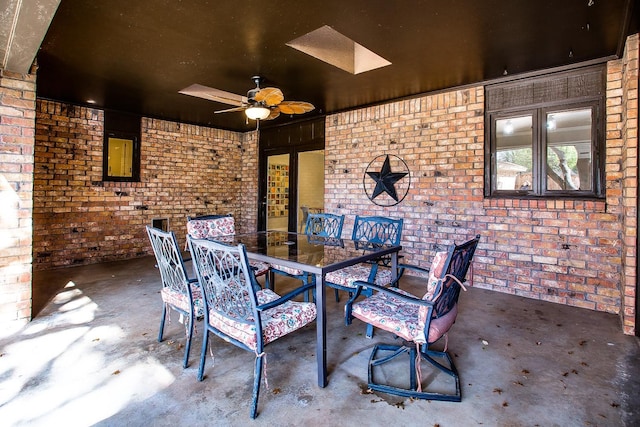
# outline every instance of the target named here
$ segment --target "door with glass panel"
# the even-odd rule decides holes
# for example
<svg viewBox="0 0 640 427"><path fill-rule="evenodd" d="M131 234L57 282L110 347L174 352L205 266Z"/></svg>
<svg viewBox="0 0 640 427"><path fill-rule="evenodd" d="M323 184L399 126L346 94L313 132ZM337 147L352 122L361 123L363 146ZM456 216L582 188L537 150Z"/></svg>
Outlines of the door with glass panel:
<svg viewBox="0 0 640 427"><path fill-rule="evenodd" d="M257 226L258 230L281 230L293 232L303 231L307 213L320 212L324 210L324 117L285 125L261 129L259 137L259 160L258 217Z"/></svg>
<svg viewBox="0 0 640 427"><path fill-rule="evenodd" d="M311 151L305 151L297 153L298 161L297 185L296 192L297 196L296 227L298 232L303 232L306 222L307 217L309 213L320 213L324 211L324 150L315 150Z"/></svg>
<svg viewBox="0 0 640 427"><path fill-rule="evenodd" d="M265 210L266 230L292 231L303 232L308 213L324 212L324 150L301 151L293 150L293 152L268 155L266 159L266 190L264 194L263 205Z"/></svg>
<svg viewBox="0 0 640 427"><path fill-rule="evenodd" d="M287 231L289 227L290 195L290 183L291 169L290 154L281 154L271 155L267 157L266 183L267 183L265 206L266 212L266 230L276 230Z"/></svg>

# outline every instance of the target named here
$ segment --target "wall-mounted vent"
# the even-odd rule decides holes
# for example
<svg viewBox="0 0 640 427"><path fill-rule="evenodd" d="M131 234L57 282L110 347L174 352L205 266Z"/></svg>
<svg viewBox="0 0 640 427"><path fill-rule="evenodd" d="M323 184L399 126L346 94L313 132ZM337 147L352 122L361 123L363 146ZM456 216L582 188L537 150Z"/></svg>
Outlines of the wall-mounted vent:
<svg viewBox="0 0 640 427"><path fill-rule="evenodd" d="M164 231L169 231L169 222L168 218L154 218L151 223L152 227L160 229Z"/></svg>

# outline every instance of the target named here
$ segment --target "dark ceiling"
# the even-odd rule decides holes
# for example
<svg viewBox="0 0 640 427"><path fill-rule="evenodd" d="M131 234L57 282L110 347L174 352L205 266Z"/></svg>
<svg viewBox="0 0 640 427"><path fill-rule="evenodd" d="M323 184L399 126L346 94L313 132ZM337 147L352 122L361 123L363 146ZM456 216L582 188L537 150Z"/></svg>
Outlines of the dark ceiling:
<svg viewBox="0 0 640 427"><path fill-rule="evenodd" d="M179 94L179 90L196 83L243 95L254 86L251 77L257 74L264 78L263 85L281 88L286 100L308 101L316 106L315 110L302 116L282 116L262 126L282 124L295 119L336 112L395 99L505 77L534 71L620 56L627 35L638 31L636 0L425 0L419 1L359 0L277 0L261 1L239 0L62 0L38 52L38 97L85 105L91 98L97 107L142 114L146 116L239 131L255 130L255 123L247 124L243 112L217 114L212 112L230 106ZM390 66L354 75L316 59L290 47L285 43L325 25L329 26L391 62Z"/></svg>

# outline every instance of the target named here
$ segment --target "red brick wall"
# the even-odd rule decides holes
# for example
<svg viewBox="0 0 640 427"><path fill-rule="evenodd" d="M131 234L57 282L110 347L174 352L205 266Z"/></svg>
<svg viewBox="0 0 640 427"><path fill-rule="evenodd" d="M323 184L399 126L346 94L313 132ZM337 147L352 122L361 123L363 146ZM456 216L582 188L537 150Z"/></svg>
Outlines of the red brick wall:
<svg viewBox="0 0 640 427"><path fill-rule="evenodd" d="M606 201L535 200L483 199L484 155L484 90L481 86L442 93L329 116L326 125L325 210L347 214L345 229L351 230L354 213L405 218L403 249L406 262L429 265L435 243L461 242L477 234L482 235L473 270L473 282L475 286L528 297L613 313L620 312L623 275L622 255L628 254L628 277L625 293L630 295L635 287L635 214L637 186L635 136L626 140L619 135L622 128L635 134L629 121L622 123L621 110L632 116L636 115L635 99L620 101L621 76L619 64L614 60L608 69L607 112ZM368 200L362 188L363 174L369 162L378 154L395 154L406 162L411 172L411 189L403 202L393 207L378 207ZM625 332L634 333L633 320L629 314L625 319ZM622 83L635 86L638 80L626 74ZM630 234L628 239L623 239L623 230Z"/></svg>
<svg viewBox="0 0 640 427"><path fill-rule="evenodd" d="M325 209L346 214L345 234L352 228L354 213L405 218L403 245L406 262L429 264L434 243L460 242L478 233L482 236L473 271L473 285L503 292L622 315L625 334L635 332L637 204L637 110L638 40L637 35L628 40L624 58L608 63L606 151L606 201L483 199L484 155L484 88L478 86L327 116L326 123ZM242 231L255 230L257 199L257 133L239 134L188 125L145 119L142 124L142 182L133 184L101 183L102 139L102 112L43 101L38 103L34 204L34 256L37 269L126 258L150 252L143 227L156 217L167 217L180 240L184 242L184 221L187 214L233 212ZM375 155L388 153L400 156L412 172L410 194L399 205L383 208L370 203L361 187L364 170Z"/></svg>
<svg viewBox="0 0 640 427"><path fill-rule="evenodd" d="M483 88L479 87L378 106L329 116L326 125L325 161L327 165L325 176L325 210L346 214L344 230L347 235L352 230L354 213L404 218L403 239L403 252L407 259L422 265L430 259L429 251L435 242L460 241L460 236L473 236L479 231L475 222L481 218L475 214L483 202ZM395 154L406 162L411 173L411 187L408 195L400 204L390 207L380 207L369 201L362 188L364 171L371 160L379 154Z"/></svg>
<svg viewBox="0 0 640 427"><path fill-rule="evenodd" d="M37 104L34 209L34 268L41 269L122 259L149 254L151 250L144 229L155 218L169 218L169 228L175 232L180 242L184 244L186 216L210 213L233 213L240 228L256 229L255 218L244 216L248 210L242 208L251 202L251 189L257 188L257 169L248 170L243 161L257 150L255 136L178 123L143 118L141 135L141 183L102 182L103 111L41 100Z"/></svg>
<svg viewBox="0 0 640 427"><path fill-rule="evenodd" d="M257 230L258 218L258 159L259 151L258 147L259 133L257 130L252 132L248 132L243 135L241 172L242 170L242 184L238 195L241 207L241 213L240 217L236 219L236 227L239 232L251 232Z"/></svg>
<svg viewBox="0 0 640 427"><path fill-rule="evenodd" d="M622 297L622 316L624 332L630 334L635 332L637 280L637 265L638 171L638 73L639 39L637 34L628 39L623 57L615 67L620 69L620 91L617 90L611 108L617 113L609 115L612 119L609 125L613 132L619 131L619 137L622 142L622 204L623 208L622 279L621 283ZM619 117L619 125L616 124Z"/></svg>
<svg viewBox="0 0 640 427"><path fill-rule="evenodd" d="M35 101L35 76L17 74L0 70L0 265L0 324L10 327L19 326L27 322L31 318L32 242L33 168Z"/></svg>

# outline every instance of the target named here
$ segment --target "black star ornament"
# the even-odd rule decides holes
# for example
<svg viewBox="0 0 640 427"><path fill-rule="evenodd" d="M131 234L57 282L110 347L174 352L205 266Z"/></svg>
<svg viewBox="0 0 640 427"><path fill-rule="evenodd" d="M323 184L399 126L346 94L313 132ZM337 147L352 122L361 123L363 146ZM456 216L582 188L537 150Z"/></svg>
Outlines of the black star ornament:
<svg viewBox="0 0 640 427"><path fill-rule="evenodd" d="M391 171L389 156L387 155L381 168L380 172L367 172L365 173L377 183L371 197L371 201L384 192L385 192L397 202L399 199L394 184L408 174L407 172L403 172L395 173Z"/></svg>

